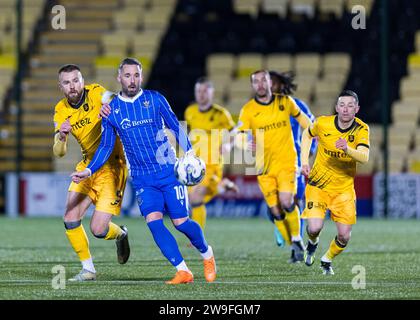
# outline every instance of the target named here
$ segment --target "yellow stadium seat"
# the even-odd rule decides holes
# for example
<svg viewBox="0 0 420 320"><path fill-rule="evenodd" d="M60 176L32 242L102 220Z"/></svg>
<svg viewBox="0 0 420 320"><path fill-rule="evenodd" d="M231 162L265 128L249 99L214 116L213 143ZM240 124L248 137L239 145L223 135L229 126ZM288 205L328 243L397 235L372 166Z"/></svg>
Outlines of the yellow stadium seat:
<svg viewBox="0 0 420 320"><path fill-rule="evenodd" d="M341 18L343 13L344 6L342 1L338 0L320 0L319 4L319 8L320 12L326 14L333 13L336 17Z"/></svg>
<svg viewBox="0 0 420 320"><path fill-rule="evenodd" d="M311 105L311 109L315 116L328 115L332 115L334 111L335 102L335 98L318 98L320 99L315 99L314 103Z"/></svg>
<svg viewBox="0 0 420 320"><path fill-rule="evenodd" d="M366 11L366 13L369 17L372 8L373 2L375 0L347 0L346 7L347 11L352 12L352 8L353 8L356 6L363 6Z"/></svg>
<svg viewBox="0 0 420 320"><path fill-rule="evenodd" d="M262 10L267 13L277 13L280 17L285 18L287 14L287 5L289 1L290 0L262 0Z"/></svg>
<svg viewBox="0 0 420 320"><path fill-rule="evenodd" d="M297 76L306 75L311 75L317 78L320 71L321 59L320 54L316 53L303 53L301 54L297 54L295 57L295 71Z"/></svg>
<svg viewBox="0 0 420 320"><path fill-rule="evenodd" d="M348 73L351 67L351 58L349 54L343 53L329 53L324 55L323 68L324 74L337 73Z"/></svg>
<svg viewBox="0 0 420 320"><path fill-rule="evenodd" d="M268 54L265 58L265 68L268 70L273 70L279 72L285 72L293 70L293 58L291 55L287 54Z"/></svg>
<svg viewBox="0 0 420 320"><path fill-rule="evenodd" d="M261 54L257 53L244 53L239 55L237 59L237 77L240 78L249 78L251 74L252 73L257 70L259 70L263 68L263 57Z"/></svg>
<svg viewBox="0 0 420 320"><path fill-rule="evenodd" d="M108 56L124 56L127 54L128 50L129 39L129 35L128 35L124 33L109 33L107 34L103 34L101 40L103 52L103 55Z"/></svg>
<svg viewBox="0 0 420 320"><path fill-rule="evenodd" d="M147 32L138 33L134 35L132 40L133 44L133 54L137 56L137 55L153 57L155 56L158 50L161 40L161 36L159 32L149 32L145 31Z"/></svg>
<svg viewBox="0 0 420 320"><path fill-rule="evenodd" d="M207 57L206 64L207 76L212 77L218 74L227 74L232 75L234 68L236 68L236 60L233 54L227 53L219 53L215 54L212 54Z"/></svg>
<svg viewBox="0 0 420 320"><path fill-rule="evenodd" d="M244 99L246 99L251 96L252 89L251 86L250 80L246 78L240 78L232 81L227 89L229 94L229 97L235 96L236 97L244 97Z"/></svg>
<svg viewBox="0 0 420 320"><path fill-rule="evenodd" d="M408 62L409 66L416 67L416 68L420 68L420 53L412 53L408 55Z"/></svg>
<svg viewBox="0 0 420 320"><path fill-rule="evenodd" d="M177 5L177 0L151 0L151 8L155 10L159 10L173 12L175 11L176 3Z"/></svg>
<svg viewBox="0 0 420 320"><path fill-rule="evenodd" d="M245 103L249 101L249 96L244 95L242 96L233 96L228 99L225 106L231 113L233 115L239 116L240 110L241 110Z"/></svg>
<svg viewBox="0 0 420 320"><path fill-rule="evenodd" d="M240 14L249 14L252 16L256 16L258 12L258 9L260 0L234 0L233 7L234 7L234 11Z"/></svg>
<svg viewBox="0 0 420 320"><path fill-rule="evenodd" d="M99 56L95 58L95 67L98 68L113 68L116 70L118 67L122 59L120 57L116 56Z"/></svg>
<svg viewBox="0 0 420 320"><path fill-rule="evenodd" d="M316 81L315 84L314 94L317 99L319 98L324 99L334 99L339 95L341 88L340 84L339 83L329 82L331 81L319 80L321 81Z"/></svg>
<svg viewBox="0 0 420 320"><path fill-rule="evenodd" d="M229 84L232 80L232 78L230 74L224 73L219 73L221 74L207 75L207 77L213 82L214 88L215 86L215 91L224 91Z"/></svg>
<svg viewBox="0 0 420 320"><path fill-rule="evenodd" d="M4 55L0 55L0 69L3 70L15 70L16 68L16 59L15 55L11 54L2 54Z"/></svg>
<svg viewBox="0 0 420 320"><path fill-rule="evenodd" d="M139 8L144 7L150 3L150 0L123 0L125 7L135 7Z"/></svg>
<svg viewBox="0 0 420 320"><path fill-rule="evenodd" d="M402 99L409 96L420 96L419 83L414 79L412 79L408 77L407 77L400 81L400 95Z"/></svg>
<svg viewBox="0 0 420 320"><path fill-rule="evenodd" d="M127 9L129 10L122 10L113 14L113 25L116 30L136 30L140 27L139 26L143 24L144 10L131 10L131 8Z"/></svg>
<svg viewBox="0 0 420 320"><path fill-rule="evenodd" d="M332 72L328 73L324 73L322 80L326 82L333 83L340 89L340 91L344 89L344 85L345 85L348 78L348 72Z"/></svg>
<svg viewBox="0 0 420 320"><path fill-rule="evenodd" d="M306 15L311 18L314 17L315 13L315 0L291 0L290 5L290 7L292 14L296 14L300 15L302 14Z"/></svg>
<svg viewBox="0 0 420 320"><path fill-rule="evenodd" d="M150 10L144 15L143 22L143 31L156 30L166 30L170 20L169 18L173 11L163 11L159 9L157 10Z"/></svg>
<svg viewBox="0 0 420 320"><path fill-rule="evenodd" d="M420 113L420 104L418 104L408 103L400 100L400 101L395 102L392 106L392 117L393 123L405 122L412 123L412 122L417 123Z"/></svg>

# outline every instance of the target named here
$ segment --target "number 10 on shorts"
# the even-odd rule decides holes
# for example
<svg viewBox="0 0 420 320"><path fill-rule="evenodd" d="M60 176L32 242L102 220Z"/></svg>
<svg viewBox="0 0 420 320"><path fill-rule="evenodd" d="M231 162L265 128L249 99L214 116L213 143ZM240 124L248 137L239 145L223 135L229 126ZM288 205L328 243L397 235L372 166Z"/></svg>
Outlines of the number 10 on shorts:
<svg viewBox="0 0 420 320"><path fill-rule="evenodd" d="M181 205L183 206L185 201L187 209L188 209L188 200L187 187L182 185L178 185L180 186L174 186L174 187L178 201L180 201Z"/></svg>

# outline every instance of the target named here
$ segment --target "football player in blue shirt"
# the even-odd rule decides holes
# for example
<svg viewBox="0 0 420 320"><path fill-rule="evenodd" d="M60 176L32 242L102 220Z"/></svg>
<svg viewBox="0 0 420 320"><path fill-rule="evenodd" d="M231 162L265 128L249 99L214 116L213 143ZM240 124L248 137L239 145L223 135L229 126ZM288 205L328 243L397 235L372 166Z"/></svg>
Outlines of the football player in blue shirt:
<svg viewBox="0 0 420 320"><path fill-rule="evenodd" d="M189 206L187 188L176 179L174 171L176 156L165 132L165 128L172 130L179 144L188 156L193 156L191 144L185 132L164 96L155 91L141 89L142 75L142 66L136 59L126 58L122 62L118 70L118 80L121 85L121 92L113 98L109 105L110 109L109 117L102 120L102 135L101 142L94 156L85 170L72 173L72 180L77 183L93 174L106 162L112 151L114 146L116 135L120 137L127 158L140 211L145 219L155 241L162 253L177 270L175 277L165 283L176 284L193 282L193 275L187 266L181 254L175 238L164 224L163 219L164 212L168 214L177 230L185 234L193 245L203 257L204 273L207 282L213 282L216 277L216 266L212 248L207 244L201 227L188 216Z"/></svg>

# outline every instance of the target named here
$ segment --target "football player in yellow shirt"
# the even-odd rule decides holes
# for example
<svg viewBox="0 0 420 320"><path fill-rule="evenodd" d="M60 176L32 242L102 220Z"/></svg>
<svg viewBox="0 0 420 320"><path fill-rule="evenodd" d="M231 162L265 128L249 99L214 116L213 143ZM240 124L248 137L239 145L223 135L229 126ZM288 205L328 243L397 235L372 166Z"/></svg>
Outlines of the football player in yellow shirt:
<svg viewBox="0 0 420 320"><path fill-rule="evenodd" d="M346 89L339 95L335 108L337 115L319 117L303 134L301 154L302 164L302 173L309 178L305 191L306 199L306 207L302 216L308 223L307 227L308 241L307 248L305 252L305 264L311 266L314 262L314 257L319 241L319 235L323 227L326 209L330 209L331 219L335 222L337 229L337 236L331 241L328 251L321 257L321 267L325 275L334 275L331 264L332 260L345 249L350 239L352 227L356 222L356 197L354 187L354 180L357 163L366 163L369 158L369 126L355 116L360 108L357 93ZM313 137L318 137L318 149L313 167L311 170L308 161L310 144Z"/></svg>
<svg viewBox="0 0 420 320"><path fill-rule="evenodd" d="M81 221L91 203L95 203L95 210L91 219L90 228L92 233L95 237L107 240L116 239L118 263L123 264L129 259L130 249L128 239L128 229L124 226L119 226L111 222L112 216L120 214L123 194L126 182L126 164L122 146L119 139L107 164L91 177L78 184L72 182L69 187L67 196L66 211L64 215L64 223L68 239L81 262L83 270L69 281L84 281L96 279L96 273L89 247L89 242ZM70 132L80 144L83 158L76 166L76 170L83 170L92 158L101 140L101 120L98 116L102 103L107 101L107 94L105 88L97 84L85 85L80 69L77 65L69 64L59 68L59 87L65 98L56 104L54 117L55 133L53 151L55 156L62 157L67 153L67 140Z"/></svg>
<svg viewBox="0 0 420 320"><path fill-rule="evenodd" d="M289 95L273 94L271 90L272 84L269 72L265 70L258 70L251 74L251 81L252 87L255 92L255 97L245 104L241 110L237 127L238 132L237 146L244 148L246 136L245 132L251 130L252 138L251 146L256 149L256 167L258 175L258 183L276 225L282 235L288 234L287 227L289 227L291 236L291 248L294 252L296 262L303 261L304 246L300 232L300 211L294 200L297 189L297 156L290 121L290 116L294 117L299 123L302 128L307 128L311 123L310 119L305 115ZM259 136L263 136L263 141L259 141Z"/></svg>
<svg viewBox="0 0 420 320"><path fill-rule="evenodd" d="M227 134L234 128L235 124L228 110L214 103L213 104L214 85L209 79L202 77L197 80L194 88L195 98L196 102L188 106L185 111L184 117L190 133L190 138L196 155L200 157L206 164L206 175L201 183L189 189L189 198L192 209L192 219L195 221L204 229L206 218L206 204L219 193L229 190L238 191L237 186L227 178L223 178L222 150L223 134Z"/></svg>

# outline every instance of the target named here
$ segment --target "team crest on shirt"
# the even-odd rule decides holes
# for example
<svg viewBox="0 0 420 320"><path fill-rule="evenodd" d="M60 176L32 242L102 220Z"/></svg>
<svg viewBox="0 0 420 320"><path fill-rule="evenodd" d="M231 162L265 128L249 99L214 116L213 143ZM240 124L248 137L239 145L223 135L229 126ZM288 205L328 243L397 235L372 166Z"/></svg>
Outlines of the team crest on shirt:
<svg viewBox="0 0 420 320"><path fill-rule="evenodd" d="M349 142L354 142L354 135L349 135Z"/></svg>
<svg viewBox="0 0 420 320"><path fill-rule="evenodd" d="M309 202L308 203L308 209L312 209L313 207L313 202L311 201Z"/></svg>
<svg viewBox="0 0 420 320"><path fill-rule="evenodd" d="M84 111L88 111L89 110L89 106L87 103L83 105L83 107Z"/></svg>
<svg viewBox="0 0 420 320"><path fill-rule="evenodd" d="M285 109L284 105L279 105L279 109L280 111L284 111Z"/></svg>
<svg viewBox="0 0 420 320"><path fill-rule="evenodd" d="M150 101L149 100L145 100L144 102L143 100L143 105L146 109L147 108L150 106Z"/></svg>

